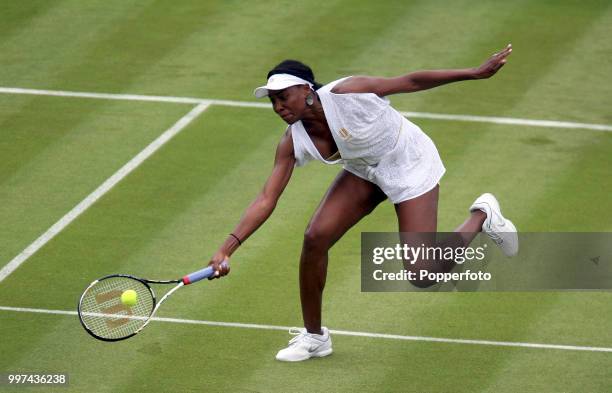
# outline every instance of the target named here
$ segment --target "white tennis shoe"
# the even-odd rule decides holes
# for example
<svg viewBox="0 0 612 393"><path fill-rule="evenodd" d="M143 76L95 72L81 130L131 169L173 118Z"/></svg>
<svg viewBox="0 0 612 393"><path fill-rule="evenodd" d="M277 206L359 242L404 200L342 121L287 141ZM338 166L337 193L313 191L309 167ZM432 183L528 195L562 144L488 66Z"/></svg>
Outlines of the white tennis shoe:
<svg viewBox="0 0 612 393"><path fill-rule="evenodd" d="M491 193L486 193L479 196L470 208L470 213L479 210L484 212L487 217L482 225L482 229L497 245L506 256L513 256L518 253L519 245L517 230L514 224L509 220L503 217L498 201Z"/></svg>
<svg viewBox="0 0 612 393"><path fill-rule="evenodd" d="M332 343L329 331L326 327L322 327L322 335L308 333L305 328L290 328L289 333L295 336L289 342L288 347L281 350L276 354L276 359L280 361L296 362L306 360L315 357L322 357L330 355L332 352Z"/></svg>

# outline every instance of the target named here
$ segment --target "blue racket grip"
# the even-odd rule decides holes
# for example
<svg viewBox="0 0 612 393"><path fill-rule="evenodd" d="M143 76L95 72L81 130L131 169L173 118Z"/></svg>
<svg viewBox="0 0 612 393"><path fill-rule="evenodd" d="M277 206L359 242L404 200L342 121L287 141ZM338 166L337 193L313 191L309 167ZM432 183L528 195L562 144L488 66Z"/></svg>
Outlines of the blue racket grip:
<svg viewBox="0 0 612 393"><path fill-rule="evenodd" d="M192 273L188 275L184 276L182 280L184 285L188 285L213 276L215 272L212 266L208 266L208 267ZM223 267L227 267L227 260L222 262Z"/></svg>

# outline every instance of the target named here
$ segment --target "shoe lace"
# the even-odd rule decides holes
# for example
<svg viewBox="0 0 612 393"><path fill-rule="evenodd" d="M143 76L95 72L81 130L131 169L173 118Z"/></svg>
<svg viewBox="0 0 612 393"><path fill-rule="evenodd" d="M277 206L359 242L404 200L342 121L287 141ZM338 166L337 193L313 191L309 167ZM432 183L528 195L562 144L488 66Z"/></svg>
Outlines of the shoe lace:
<svg viewBox="0 0 612 393"><path fill-rule="evenodd" d="M487 233L490 238L498 245L504 244L503 243L503 239L498 233L499 227L495 227L494 229L492 223L489 223Z"/></svg>
<svg viewBox="0 0 612 393"><path fill-rule="evenodd" d="M503 239L496 233L491 232L487 234L489 235L489 236L497 245L501 245L503 243Z"/></svg>
<svg viewBox="0 0 612 393"><path fill-rule="evenodd" d="M290 345L298 342L302 340L306 337L307 331L306 333L306 329L302 328L292 327L289 330L289 334L293 335L294 337L289 342Z"/></svg>

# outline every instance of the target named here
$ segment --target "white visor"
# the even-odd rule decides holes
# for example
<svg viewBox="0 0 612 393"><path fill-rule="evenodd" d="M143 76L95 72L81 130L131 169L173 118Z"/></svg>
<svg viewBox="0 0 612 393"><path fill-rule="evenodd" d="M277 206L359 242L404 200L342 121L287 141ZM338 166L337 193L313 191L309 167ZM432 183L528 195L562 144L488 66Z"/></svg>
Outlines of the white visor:
<svg viewBox="0 0 612 393"><path fill-rule="evenodd" d="M256 88L254 92L255 97L260 98L264 97L268 95L269 90L282 90L289 87L297 85L301 85L308 84L312 90L313 84L303 79L293 75L289 74L275 74L270 77L266 85Z"/></svg>

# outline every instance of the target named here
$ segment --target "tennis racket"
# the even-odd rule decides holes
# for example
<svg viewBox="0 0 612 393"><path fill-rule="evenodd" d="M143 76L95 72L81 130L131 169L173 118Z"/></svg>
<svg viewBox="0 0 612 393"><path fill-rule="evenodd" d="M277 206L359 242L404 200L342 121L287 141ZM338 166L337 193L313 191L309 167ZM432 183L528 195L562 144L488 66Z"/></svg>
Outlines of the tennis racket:
<svg viewBox="0 0 612 393"><path fill-rule="evenodd" d="M78 315L82 325L88 333L99 340L108 341L120 341L134 336L144 329L162 304L170 295L183 286L191 284L210 277L215 273L212 266L205 268L187 275L180 279L172 280L150 280L122 274L108 275L92 282L85 290L81 296L78 305ZM158 301L152 287L148 284L177 284ZM130 306L123 303L121 299L123 293L128 290L136 291L136 303ZM227 266L227 261L223 261L223 267Z"/></svg>

